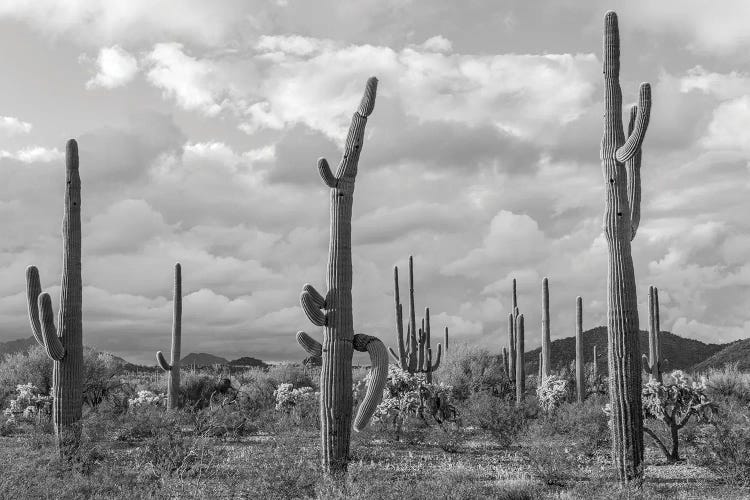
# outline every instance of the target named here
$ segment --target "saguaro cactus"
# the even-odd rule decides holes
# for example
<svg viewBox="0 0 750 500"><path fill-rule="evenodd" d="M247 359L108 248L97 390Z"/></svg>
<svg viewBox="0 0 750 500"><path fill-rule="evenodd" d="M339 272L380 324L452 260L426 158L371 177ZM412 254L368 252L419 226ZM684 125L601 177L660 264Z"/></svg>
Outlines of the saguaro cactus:
<svg viewBox="0 0 750 500"><path fill-rule="evenodd" d="M542 377L545 378L549 376L551 367L550 365L551 347L550 329L549 308L549 289L548 278L544 277L542 285L542 345L541 349L542 363Z"/></svg>
<svg viewBox="0 0 750 500"><path fill-rule="evenodd" d="M517 304L517 285L515 277L512 281L512 310L508 317L508 342L509 360L508 371L511 382L515 383L516 379L516 336L517 332L516 328L516 324L519 313L519 310Z"/></svg>
<svg viewBox="0 0 750 500"><path fill-rule="evenodd" d="M640 84L639 103L630 112L629 137L625 138L622 122L622 98L619 81L619 60L620 46L617 15L611 11L605 15L604 52L605 106L603 135L600 152L605 182L606 202L604 216L604 231L608 247L608 352L613 460L619 479L622 483L641 480L643 476L643 431L641 389L641 369L639 359L639 327L635 278L631 250L631 241L635 235L639 219L640 189L640 151L649 121L651 100L649 83Z"/></svg>
<svg viewBox="0 0 750 500"><path fill-rule="evenodd" d="M424 373L429 384L432 380L432 373L439 368L442 352L441 344L439 343L434 364L432 360L430 318L429 308L425 308L425 316L422 320L422 325L417 331L414 307L413 256L409 256L409 288L410 320L407 326L407 338L404 342L403 317L398 278L398 267L394 267L395 308L396 316L398 355L393 349L389 348L390 353L402 369L411 373ZM444 339L447 352L448 328L445 326Z"/></svg>
<svg viewBox="0 0 750 500"><path fill-rule="evenodd" d="M525 394L525 375L524 352L524 317L522 313L517 317L516 324L516 357L517 355L515 370L516 368L516 400L517 404L521 404L524 400Z"/></svg>
<svg viewBox="0 0 750 500"><path fill-rule="evenodd" d="M54 316L49 293L42 293L38 269L34 266L29 266L26 271L28 310L33 336L53 361L53 420L59 452L64 456L75 448L80 438L80 427L78 423L82 414L82 379L83 357L82 322L81 234L81 186L79 172L78 146L75 140L68 140L66 147L66 182L62 228L63 250L63 263L59 317L59 335L54 322Z"/></svg>
<svg viewBox="0 0 750 500"><path fill-rule="evenodd" d="M157 361L161 368L169 373L168 386L168 400L167 405L169 409L176 409L179 404L180 369L181 345L181 324L182 302L182 292L181 267L180 263L176 263L174 267L173 317L171 356L171 364L166 361L161 351L156 352Z"/></svg>
<svg viewBox="0 0 750 500"><path fill-rule="evenodd" d="M353 332L351 226L354 186L367 118L374 108L378 79L370 78L358 110L354 113L346 141L343 155L335 176L324 158L318 161L319 172L324 182L330 189L330 239L327 269L327 292L325 297L309 284L304 286L300 299L303 310L312 323L323 328L323 340L322 345L304 332L297 332L298 343L312 356L322 356L320 383L320 412L323 467L327 472L335 475L345 472L348 464L352 421L352 363L353 349L369 353L372 366L369 386L354 420L354 429L359 431L367 425L381 399L388 373L388 354L384 344L378 338Z"/></svg>
<svg viewBox="0 0 750 500"><path fill-rule="evenodd" d="M653 286L649 286L649 353L648 358L644 353L642 360L644 369L650 374L650 378L660 381L662 381L662 363L660 349L660 333L659 308L658 289Z"/></svg>
<svg viewBox="0 0 750 500"><path fill-rule="evenodd" d="M582 297L578 296L576 300L576 329L575 338L576 360L576 384L577 400L580 404L584 400L586 395L585 391L584 374L583 344L582 337L583 328L582 327Z"/></svg>

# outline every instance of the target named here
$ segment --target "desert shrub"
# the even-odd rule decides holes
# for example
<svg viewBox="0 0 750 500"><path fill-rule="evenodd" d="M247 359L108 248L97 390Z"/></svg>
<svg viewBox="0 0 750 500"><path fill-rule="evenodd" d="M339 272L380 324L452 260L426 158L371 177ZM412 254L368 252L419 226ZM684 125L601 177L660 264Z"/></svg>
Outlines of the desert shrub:
<svg viewBox="0 0 750 500"><path fill-rule="evenodd" d="M589 398L582 403L563 403L553 412L543 414L528 427L529 438L545 441L551 438L561 438L571 453L576 453L584 457L591 458L598 450L607 447L610 436L607 416L602 409L605 398L600 396Z"/></svg>
<svg viewBox="0 0 750 500"><path fill-rule="evenodd" d="M731 484L746 487L750 486L750 405L746 405L735 400L729 400L725 403L718 406L716 416L710 425L702 426L699 432L697 448L699 461L708 467L727 482Z"/></svg>
<svg viewBox="0 0 750 500"><path fill-rule="evenodd" d="M515 407L515 401L509 398L501 398L485 392L471 394L460 406L460 411L462 418L462 423L467 426L477 427L491 433L501 446L507 447L513 442L524 427L527 420L525 409Z"/></svg>
<svg viewBox="0 0 750 500"><path fill-rule="evenodd" d="M501 356L491 354L485 349L458 344L453 350L435 374L437 380L453 388L452 395L457 400L462 401L468 398L472 393L487 392L497 396L503 396L512 392L513 388L503 369Z"/></svg>
<svg viewBox="0 0 750 500"><path fill-rule="evenodd" d="M29 383L36 387L44 394L49 394L52 383L52 363L41 346L36 345L29 348L26 352L7 355L0 363L0 407L4 406L6 398L15 392L18 385Z"/></svg>
<svg viewBox="0 0 750 500"><path fill-rule="evenodd" d="M116 360L111 353L98 352L92 348L86 347L84 351L83 388L83 402L88 405L94 407L111 397L117 397L116 394L123 384L118 376L121 374L121 363Z"/></svg>
<svg viewBox="0 0 750 500"><path fill-rule="evenodd" d="M669 462L679 461L679 447L678 431L685 427L691 418L701 421L710 421L715 405L706 398L704 381L695 381L689 378L684 372L678 370L663 376L663 383L655 379L648 381L642 388L643 411L644 417L648 420L660 422L669 432L672 447L668 449L664 439L651 428L644 426L644 431L654 440Z"/></svg>
<svg viewBox="0 0 750 500"><path fill-rule="evenodd" d="M217 397L221 399L227 396L232 398L236 397L238 391L231 383L230 379L217 377L208 373L196 373L194 374L189 372L181 379L180 386L180 405L196 409L200 409L208 407L212 403L212 398Z"/></svg>
<svg viewBox="0 0 750 500"><path fill-rule="evenodd" d="M244 435L256 433L258 429L241 409L238 403L234 400L215 403L206 408L185 411L186 420L192 427L194 433L209 437L215 437L227 439L235 439Z"/></svg>
<svg viewBox="0 0 750 500"><path fill-rule="evenodd" d="M548 486L567 486L584 464L580 455L574 450L557 440L536 441L523 449L523 455L533 476Z"/></svg>
<svg viewBox="0 0 750 500"><path fill-rule="evenodd" d="M220 449L213 448L207 438L199 435L185 436L176 427L168 427L162 432L147 438L139 449L139 464L146 472L158 477L175 476L181 479L188 477L197 477L204 479L211 474L213 465L218 461L223 454Z"/></svg>
<svg viewBox="0 0 750 500"><path fill-rule="evenodd" d="M706 391L710 398L715 399L721 398L730 399L734 399L742 403L750 403L750 373L744 373L739 371L737 363L727 364L722 369L710 369L707 374L706 387Z"/></svg>
<svg viewBox="0 0 750 500"><path fill-rule="evenodd" d="M43 393L36 387L30 384L22 384L17 386L17 393L13 399L9 399L9 406L2 412L6 417L16 423L21 422L39 423L43 420L48 421L52 412L52 396Z"/></svg>
<svg viewBox="0 0 750 500"><path fill-rule="evenodd" d="M316 391L319 384L319 369L288 363L276 365L269 368L267 373L269 378L273 380L276 386L283 383L290 384L295 388L304 387L311 387Z"/></svg>
<svg viewBox="0 0 750 500"><path fill-rule="evenodd" d="M546 412L552 412L562 404L568 397L568 388L569 384L567 380L556 375L550 375L544 378L536 390L537 399L540 409Z"/></svg>

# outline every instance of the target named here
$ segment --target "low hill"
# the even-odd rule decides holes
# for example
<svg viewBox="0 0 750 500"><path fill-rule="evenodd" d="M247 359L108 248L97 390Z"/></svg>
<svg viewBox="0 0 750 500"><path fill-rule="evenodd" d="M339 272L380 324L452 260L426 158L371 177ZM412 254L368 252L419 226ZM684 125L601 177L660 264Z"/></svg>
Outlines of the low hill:
<svg viewBox="0 0 750 500"><path fill-rule="evenodd" d="M208 366L216 364L228 364L228 360L224 358L210 354L204 353L191 353L181 359L180 364L184 367L195 365L196 366Z"/></svg>
<svg viewBox="0 0 750 500"><path fill-rule="evenodd" d="M228 366L239 367L256 367L265 369L269 367L269 365L261 360L251 357L245 356L228 362Z"/></svg>
<svg viewBox="0 0 750 500"><path fill-rule="evenodd" d="M0 359L8 354L13 354L21 352L26 352L28 348L38 344L32 335L31 337L26 338L0 342Z"/></svg>
<svg viewBox="0 0 750 500"><path fill-rule="evenodd" d="M731 363L737 363L739 369L745 371L750 370L750 339L745 339L730 343L725 347L708 358L698 363L692 367L692 371L705 371L711 368L720 368Z"/></svg>
<svg viewBox="0 0 750 500"><path fill-rule="evenodd" d="M660 337L662 358L667 360L665 370L673 370L677 369L686 370L706 360L726 347L726 344L707 344L697 340L685 338L666 331L662 331ZM607 373L607 327L600 326L583 332L582 338L583 342L584 360L587 364L593 359L593 345L597 346L598 368L600 373ZM575 337L553 340L551 350L551 364L554 370L568 365L575 361ZM541 348L537 348L525 353L526 369L528 374L536 374L538 370L538 359ZM648 354L648 332L641 330L640 335L640 346L642 354Z"/></svg>

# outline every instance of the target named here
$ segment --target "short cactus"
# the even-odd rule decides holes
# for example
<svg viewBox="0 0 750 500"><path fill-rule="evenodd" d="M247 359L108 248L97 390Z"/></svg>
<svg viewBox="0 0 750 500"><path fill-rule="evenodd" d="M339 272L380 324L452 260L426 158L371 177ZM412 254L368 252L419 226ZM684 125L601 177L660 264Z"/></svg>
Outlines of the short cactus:
<svg viewBox="0 0 750 500"><path fill-rule="evenodd" d="M59 335L55 325L50 295L42 292L38 269L34 266L29 266L26 271L28 312L33 335L53 362L53 420L58 448L62 456L67 456L75 450L80 440L80 421L82 414L82 381L83 359L81 251L81 187L79 169L78 147L75 140L68 140L66 147L66 183L62 229L63 245L63 265L59 317Z"/></svg>
<svg viewBox="0 0 750 500"><path fill-rule="evenodd" d="M358 110L354 113L345 144L344 153L335 176L326 160L321 158L317 164L323 181L330 189L330 239L327 272L327 292L324 296L308 283L304 286L299 300L308 318L314 325L323 327L323 343L318 342L304 332L297 332L298 343L312 356L322 356L320 383L320 412L323 468L330 474L337 476L347 470L352 422L352 362L353 350L369 353L372 365L370 381L364 398L354 419L354 430L359 431L367 425L382 397L388 374L388 353L383 343L377 338L362 334L353 334L351 226L354 186L367 118L374 108L378 79L370 78Z"/></svg>
<svg viewBox="0 0 750 500"><path fill-rule="evenodd" d="M662 382L662 363L660 348L660 330L658 289L653 286L649 286L649 356L642 355L642 363L645 371L649 373L650 379Z"/></svg>
<svg viewBox="0 0 750 500"><path fill-rule="evenodd" d="M171 359L171 364L167 362L162 353L162 351L158 351L156 356L159 366L165 371L169 372L168 387L168 396L167 407L170 409L176 409L179 405L180 368L181 346L181 326L182 304L182 291L181 268L180 263L176 263L174 267L173 317Z"/></svg>
<svg viewBox="0 0 750 500"><path fill-rule="evenodd" d="M400 298L398 275L398 267L394 267L394 279L396 319L398 350L398 354L390 347L389 352L402 369L412 374L417 373L424 373L428 383L432 383L432 374L439 368L442 354L442 345L438 344L434 364L432 360L430 314L429 308L425 308L425 316L421 322L421 327L417 330L414 309L413 257L409 256L409 290L410 320L407 326L407 336L405 341L404 336L402 306ZM446 347L448 340L448 328L446 327L444 333L444 340Z"/></svg>

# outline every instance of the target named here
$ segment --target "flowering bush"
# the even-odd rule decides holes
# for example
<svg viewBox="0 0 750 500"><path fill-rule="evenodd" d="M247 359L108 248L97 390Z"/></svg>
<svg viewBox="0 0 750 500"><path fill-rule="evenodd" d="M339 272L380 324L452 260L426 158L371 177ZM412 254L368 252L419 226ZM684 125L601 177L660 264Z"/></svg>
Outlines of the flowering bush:
<svg viewBox="0 0 750 500"><path fill-rule="evenodd" d="M17 385L16 390L18 394L15 399L9 400L9 407L5 409L3 413L7 416L9 421L16 423L20 421L31 421L35 419L39 420L43 415L50 416L53 397L48 395L43 395L37 387L30 383Z"/></svg>
<svg viewBox="0 0 750 500"><path fill-rule="evenodd" d="M289 383L281 383L274 392L275 403L275 409L278 411L290 411L301 403L305 401L313 400L319 396L319 392L313 392L312 387L302 387L297 389L293 389L293 385Z"/></svg>
<svg viewBox="0 0 750 500"><path fill-rule="evenodd" d="M566 400L568 381L556 375L548 375L537 388L536 392L540 408L546 412L550 412L557 408Z"/></svg>
<svg viewBox="0 0 750 500"><path fill-rule="evenodd" d="M158 394L151 391L146 390L142 390L138 392L136 397L128 399L128 402L131 407L148 406L157 406L165 404L166 400L166 394Z"/></svg>
<svg viewBox="0 0 750 500"><path fill-rule="evenodd" d="M409 416L414 416L426 421L426 416L430 416L439 424L445 421L454 421L457 417L456 411L451 402L452 387L445 384L426 383L422 374L412 374L391 363L386 386L383 393L383 400L378 406L373 416L373 421L392 425L398 438L404 422Z"/></svg>
<svg viewBox="0 0 750 500"><path fill-rule="evenodd" d="M650 435L665 455L668 461L674 462L679 460L678 445L678 431L686 425L693 415L699 420L707 421L711 418L714 407L713 403L708 400L706 393L705 377L696 382L679 369L665 376L663 383L653 378L644 385L642 393L644 418L656 420L662 422L670 432L672 443L671 451L667 450L666 446L654 431L644 426L644 432Z"/></svg>

